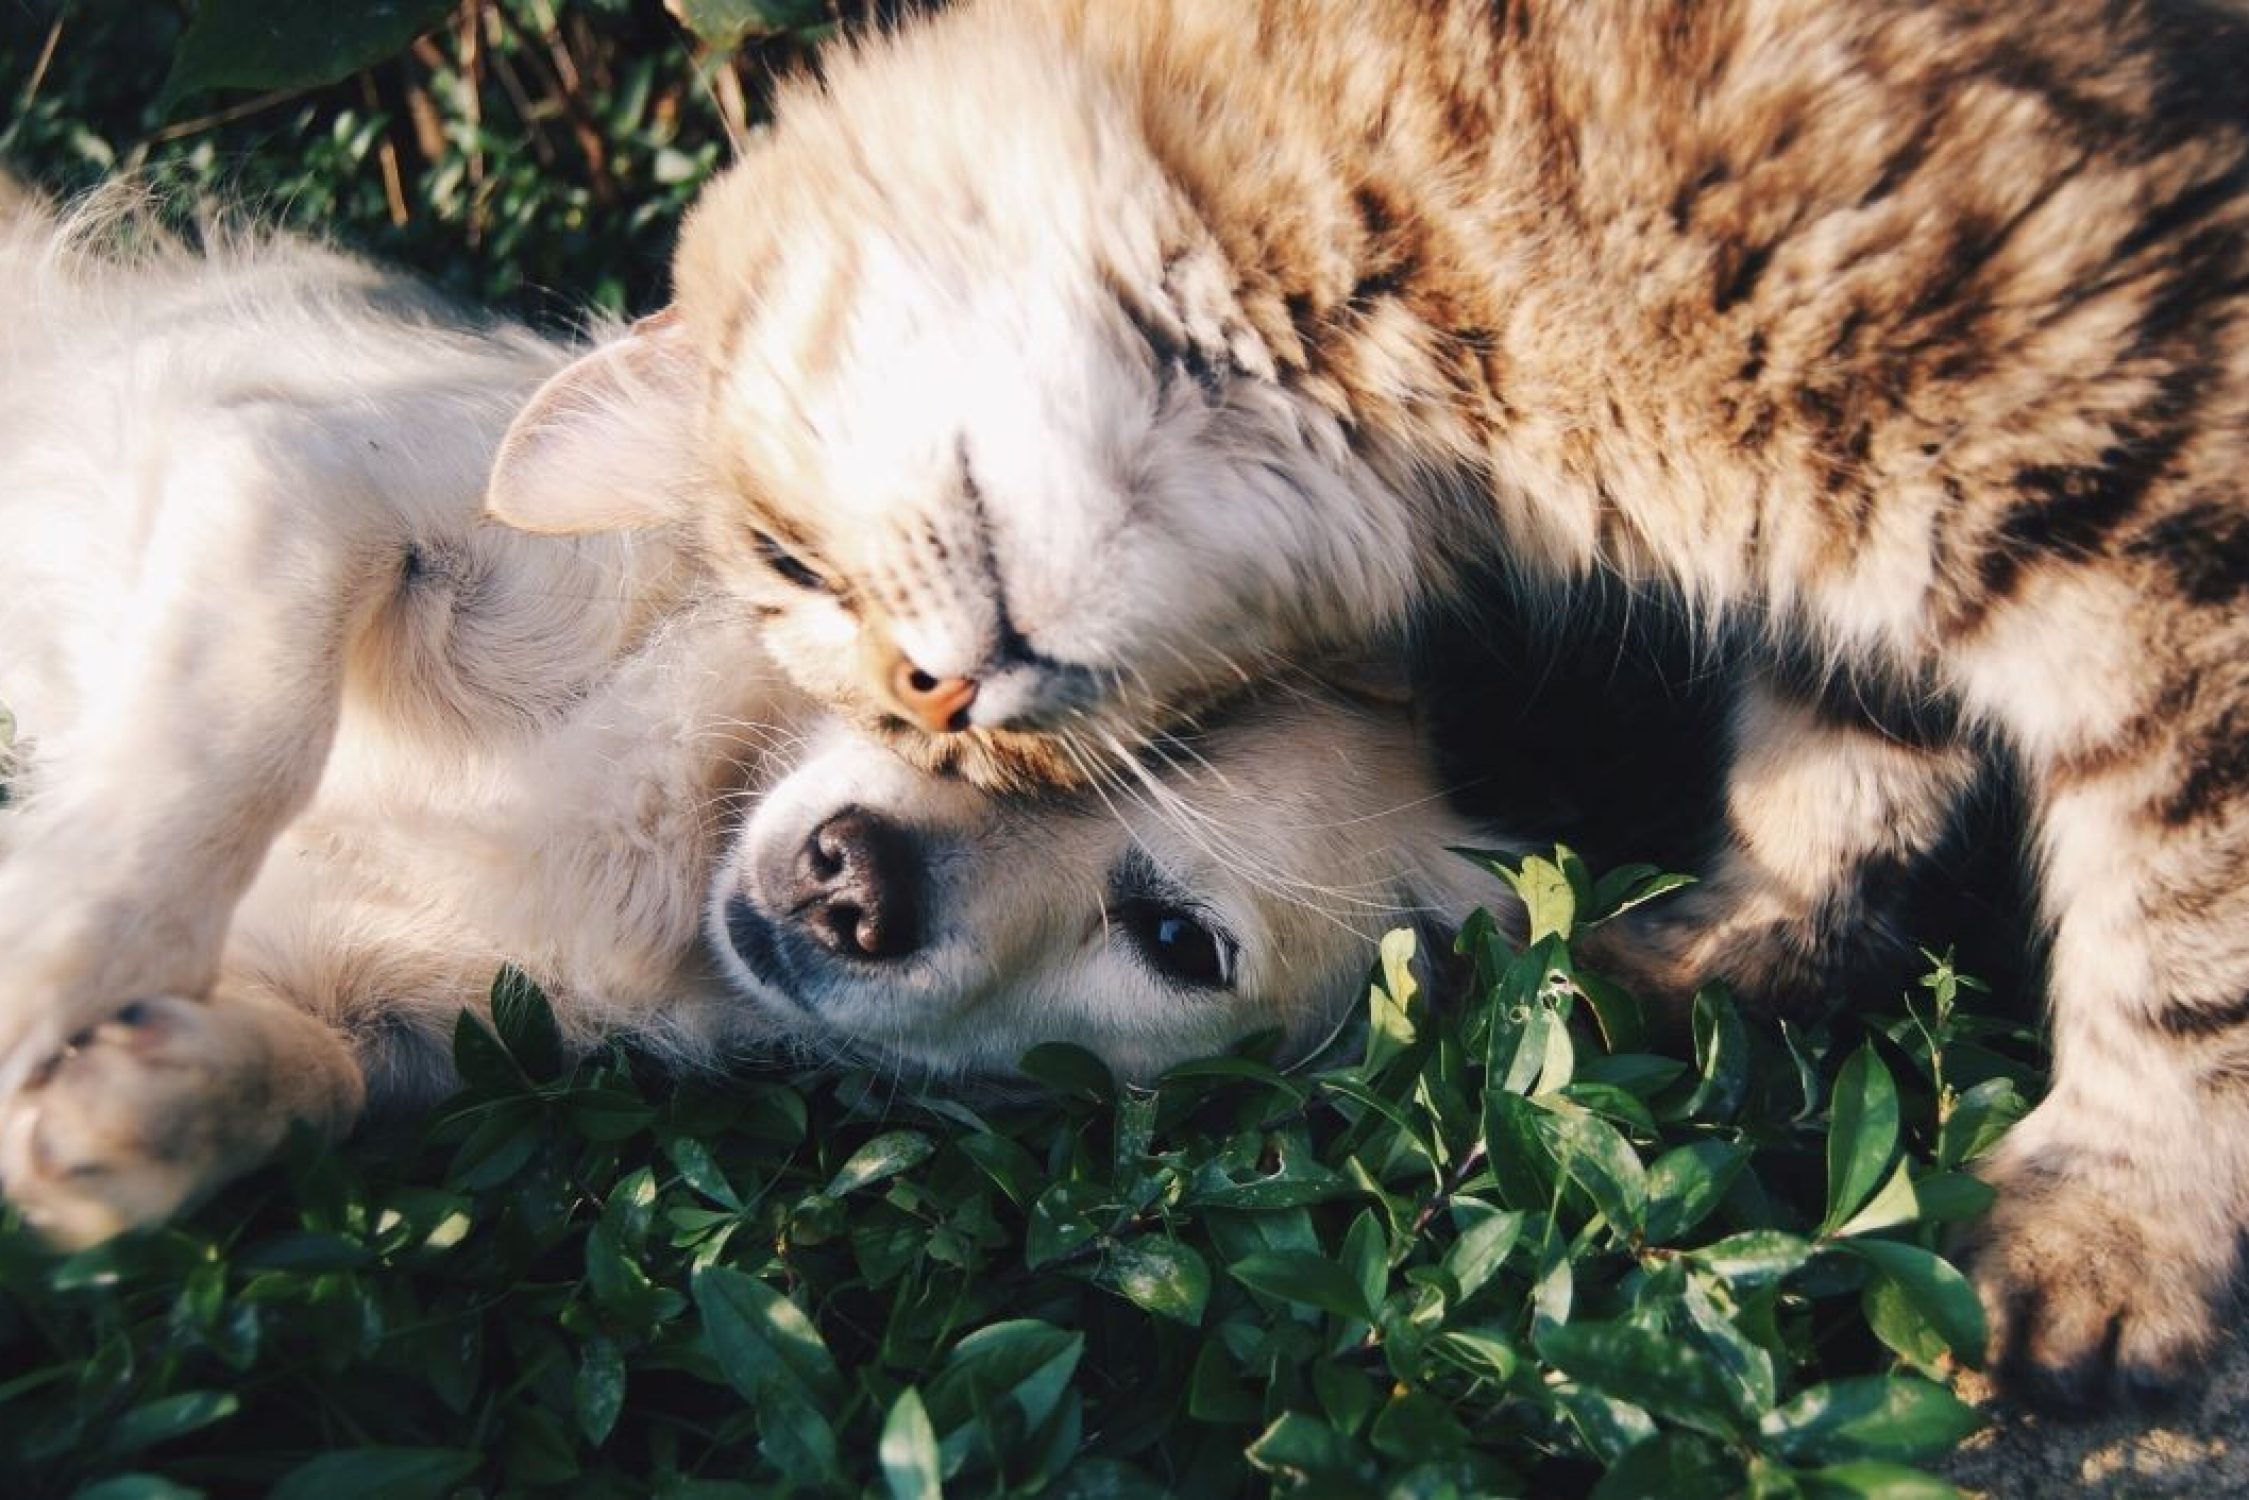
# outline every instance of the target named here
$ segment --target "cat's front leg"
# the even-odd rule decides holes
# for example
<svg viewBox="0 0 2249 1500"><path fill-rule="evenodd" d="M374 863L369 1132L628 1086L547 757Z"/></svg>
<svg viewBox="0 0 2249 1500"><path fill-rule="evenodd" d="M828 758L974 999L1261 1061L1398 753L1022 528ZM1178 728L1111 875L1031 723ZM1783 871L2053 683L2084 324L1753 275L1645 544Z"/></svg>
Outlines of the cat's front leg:
<svg viewBox="0 0 2249 1500"><path fill-rule="evenodd" d="M2249 888L2241 879L2249 860L2248 814L2210 774L2213 754L2239 753L2220 723L2201 736L2158 720L2138 720L2145 737L2069 763L2034 765L2044 900L2055 924L2049 985L2054 1046L2053 1087L1980 1169L2000 1195L1970 1243L1970 1267L1992 1323L1992 1353L2003 1385L2064 1406L2090 1406L2172 1386L2195 1369L2228 1326L2243 1227L2249 1224Z"/></svg>
<svg viewBox="0 0 2249 1500"><path fill-rule="evenodd" d="M361 1068L338 1032L283 1001L260 993L222 989L205 1002L162 996L132 1002L72 1036L35 1066L22 1086L0 1106L0 1191L48 1241L70 1249L169 1218L269 1158L294 1124L302 1123L330 1137L342 1136L358 1119L366 1092Z"/></svg>
<svg viewBox="0 0 2249 1500"><path fill-rule="evenodd" d="M1843 702L1832 707L1769 677L1749 680L1737 694L1726 789L1724 841L1699 883L1591 933L1585 949L1593 964L1656 1003L1680 1007L1699 985L1722 980L1747 1002L1771 1010L1797 1009L1842 994L1884 970L1899 941L1888 922L1913 866L1947 836L1963 794L1979 773L1975 754L1948 735L1879 727Z"/></svg>

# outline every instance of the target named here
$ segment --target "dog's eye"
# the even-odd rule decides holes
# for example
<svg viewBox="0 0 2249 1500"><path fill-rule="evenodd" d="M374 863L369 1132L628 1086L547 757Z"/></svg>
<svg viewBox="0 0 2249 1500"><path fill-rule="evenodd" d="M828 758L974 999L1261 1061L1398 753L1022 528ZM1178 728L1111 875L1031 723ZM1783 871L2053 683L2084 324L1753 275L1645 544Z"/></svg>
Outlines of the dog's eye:
<svg viewBox="0 0 2249 1500"><path fill-rule="evenodd" d="M1182 907L1150 899L1133 899L1118 904L1111 917L1126 934L1142 960L1160 976L1183 986L1215 990L1232 988L1237 954L1232 940L1208 924L1200 914Z"/></svg>
<svg viewBox="0 0 2249 1500"><path fill-rule="evenodd" d="M828 588L828 579L807 565L770 536L760 531L751 533L761 561L784 580L799 588L809 590L824 590Z"/></svg>

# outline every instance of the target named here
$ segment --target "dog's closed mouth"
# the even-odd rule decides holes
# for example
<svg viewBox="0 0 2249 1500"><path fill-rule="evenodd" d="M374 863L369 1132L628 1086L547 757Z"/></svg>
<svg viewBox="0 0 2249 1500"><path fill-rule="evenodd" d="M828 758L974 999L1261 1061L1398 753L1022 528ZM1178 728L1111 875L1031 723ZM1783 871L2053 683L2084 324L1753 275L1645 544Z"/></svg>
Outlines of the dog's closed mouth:
<svg viewBox="0 0 2249 1500"><path fill-rule="evenodd" d="M753 977L810 1015L815 1009L798 991L797 977L783 950L782 938L773 920L763 912L744 894L736 894L727 901L724 912L726 935L740 961Z"/></svg>

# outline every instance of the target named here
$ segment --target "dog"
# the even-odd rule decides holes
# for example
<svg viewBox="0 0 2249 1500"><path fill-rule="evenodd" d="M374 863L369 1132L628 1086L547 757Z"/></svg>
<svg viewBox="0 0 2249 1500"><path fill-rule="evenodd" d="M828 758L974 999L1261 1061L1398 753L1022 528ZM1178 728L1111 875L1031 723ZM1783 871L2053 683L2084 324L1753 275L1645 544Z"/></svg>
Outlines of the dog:
<svg viewBox="0 0 2249 1500"><path fill-rule="evenodd" d="M1223 720L1077 795L1013 799L913 768L813 708L758 647L684 529L531 537L482 519L487 468L523 399L577 352L514 326L466 317L414 284L301 240L217 233L190 250L119 193L65 216L21 205L0 229L0 692L12 724L0 821L0 1189L49 1240L77 1246L172 1216L268 1157L294 1124L339 1137L371 1109L413 1108L449 1085L449 1031L510 962L543 987L574 1050L619 1037L682 1069L781 1051L947 1080L1005 1073L1037 1041L1077 1042L1131 1079L1267 1029L1300 1054L1330 1031L1360 988L1376 933L1400 920L1448 921L1506 899L1494 880L1443 850L1495 838L1449 810L1402 705L1311 681L1278 680Z"/></svg>

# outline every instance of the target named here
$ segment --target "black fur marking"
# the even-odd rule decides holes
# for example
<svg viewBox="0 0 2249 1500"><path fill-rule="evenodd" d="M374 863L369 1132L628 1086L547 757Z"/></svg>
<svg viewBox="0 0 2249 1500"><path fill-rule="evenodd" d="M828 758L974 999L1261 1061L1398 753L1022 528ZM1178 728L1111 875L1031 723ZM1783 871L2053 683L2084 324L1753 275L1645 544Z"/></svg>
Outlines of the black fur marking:
<svg viewBox="0 0 2249 1500"><path fill-rule="evenodd" d="M2153 1017L2155 1027L2170 1037L2184 1040L2209 1038L2249 1025L2249 994L2222 1003L2205 1005L2174 1001L2163 1006Z"/></svg>
<svg viewBox="0 0 2249 1500"><path fill-rule="evenodd" d="M1716 159L1704 167L1690 180L1683 184L1670 202L1669 213L1674 229L1683 233L1689 228L1697 205L1706 194L1733 179L1730 163Z"/></svg>
<svg viewBox="0 0 2249 1500"><path fill-rule="evenodd" d="M2092 465L2035 465L2018 470L2013 483L2023 498L2007 510L1977 568L1986 595L1997 599L2012 593L2028 560L2040 554L2087 558L2100 554L2117 528L2137 514L2150 490L2166 475L2192 432L2207 371L2191 364L2166 375L2150 403Z"/></svg>
<svg viewBox="0 0 2249 1500"><path fill-rule="evenodd" d="M2158 809L2162 822L2173 828L2182 827L2235 807L2249 788L2249 721L2249 706L2241 706L2223 713L2216 723L2197 737L2198 754L2188 775Z"/></svg>
<svg viewBox="0 0 2249 1500"><path fill-rule="evenodd" d="M2249 521L2224 502L2201 500L2150 525L2125 546L2128 555L2154 561L2166 569L2183 597L2197 606L2214 607L2233 605L2249 592Z"/></svg>
<svg viewBox="0 0 2249 1500"><path fill-rule="evenodd" d="M1754 292L1772 257L1774 247L1728 245L1719 250L1713 285L1714 310L1722 314L1749 298Z"/></svg>
<svg viewBox="0 0 2249 1500"><path fill-rule="evenodd" d="M1152 362L1159 371L1194 381L1207 395L1215 397L1221 391L1225 375L1233 371L1231 361L1199 346L1191 338L1181 337L1159 324L1137 300L1120 286L1111 288L1120 312L1149 349Z"/></svg>

